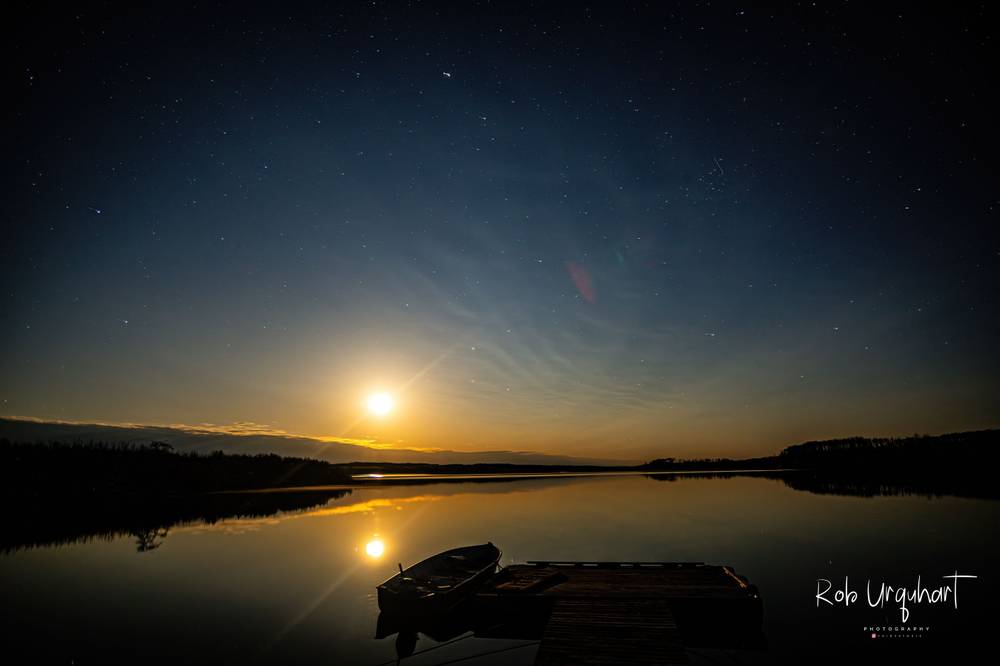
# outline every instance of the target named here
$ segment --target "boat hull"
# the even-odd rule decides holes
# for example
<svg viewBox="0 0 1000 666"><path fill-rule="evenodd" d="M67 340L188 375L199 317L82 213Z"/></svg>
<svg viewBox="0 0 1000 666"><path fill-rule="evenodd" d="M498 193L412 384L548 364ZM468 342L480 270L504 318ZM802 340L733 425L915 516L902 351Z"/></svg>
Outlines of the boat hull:
<svg viewBox="0 0 1000 666"><path fill-rule="evenodd" d="M491 544L479 546L454 549L434 556L394 576L377 587L379 610L398 615L435 614L447 612L474 593L494 575L501 554L500 550ZM466 557L466 553L476 557L471 563L475 570L463 571L461 575L451 573L450 578L455 582L444 589L432 589L426 581L447 571L447 567L454 557Z"/></svg>

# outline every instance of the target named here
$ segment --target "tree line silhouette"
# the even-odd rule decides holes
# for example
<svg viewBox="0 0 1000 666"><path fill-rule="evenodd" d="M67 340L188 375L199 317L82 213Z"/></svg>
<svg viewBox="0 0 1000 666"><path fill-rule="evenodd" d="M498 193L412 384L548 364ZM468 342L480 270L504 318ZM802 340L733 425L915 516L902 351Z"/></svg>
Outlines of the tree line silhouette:
<svg viewBox="0 0 1000 666"><path fill-rule="evenodd" d="M898 438L874 438L854 437L835 440L807 442L784 449L778 457L783 467L803 470L785 476L785 482L793 488L815 492L828 492L869 496L892 494L948 495L994 499L1000 499L1000 486L996 483L997 465L1000 461L1000 430L984 430L938 435L916 435Z"/></svg>
<svg viewBox="0 0 1000 666"><path fill-rule="evenodd" d="M144 445L90 442L31 444L0 440L0 498L5 500L5 528L0 534L0 553L26 548L95 540L109 540L126 535L134 536L139 553L157 549L175 525L201 522L211 524L224 519L265 517L281 512L309 509L350 493L349 489L333 487L351 480L347 471L322 461L265 454L243 455L179 453L160 441ZM286 490L279 492L218 492L271 488L293 489L303 486L328 486L317 490Z"/></svg>
<svg viewBox="0 0 1000 666"><path fill-rule="evenodd" d="M812 441L785 448L777 457L785 467L853 468L857 467L879 469L933 469L938 470L988 465L1000 460L1000 430L982 430L938 435L915 435L907 437L887 438L854 437L820 441Z"/></svg>
<svg viewBox="0 0 1000 666"><path fill-rule="evenodd" d="M130 495L203 493L217 491L341 484L350 482L350 475L346 470L320 460L264 454L255 455L214 453L206 454L175 452L168 443L155 442L145 445L92 442L58 443L18 443L0 439L0 466L3 492L28 498L37 493L71 495Z"/></svg>
<svg viewBox="0 0 1000 666"><path fill-rule="evenodd" d="M962 470L973 473L984 466L1000 461L1000 430L981 430L946 434L883 438L855 437L807 442L786 447L778 455L745 459L719 458L689 459L663 458L649 461L638 468L646 470L827 469L878 470L882 472L890 471Z"/></svg>
<svg viewBox="0 0 1000 666"><path fill-rule="evenodd" d="M983 430L936 435L915 435L907 437L883 438L856 437L808 442L787 447L775 456L738 460L723 458L684 460L669 458L653 460L639 467L650 472L748 470L773 471L774 477L797 490L817 493L868 496L911 494L932 496L949 495L981 498L1000 499L1000 484L996 483L997 465L1000 461L1000 430Z"/></svg>

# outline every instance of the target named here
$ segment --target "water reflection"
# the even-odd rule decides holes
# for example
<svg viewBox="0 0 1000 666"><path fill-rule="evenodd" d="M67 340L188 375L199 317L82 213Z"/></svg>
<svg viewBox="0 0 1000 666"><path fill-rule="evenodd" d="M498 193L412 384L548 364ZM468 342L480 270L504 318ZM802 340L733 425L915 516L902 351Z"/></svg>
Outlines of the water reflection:
<svg viewBox="0 0 1000 666"><path fill-rule="evenodd" d="M0 553L9 553L25 548L64 545L129 536L134 539L137 553L153 551L163 544L173 529L225 522L227 529L244 528L284 515L319 517L355 513L372 514L383 509L401 510L406 504L420 504L447 498L449 493L414 492L415 488L427 489L428 484L447 489L442 479L428 476L409 486L410 497L374 497L347 504L333 503L329 500L349 496L352 491L343 489L254 493L220 493L191 498L147 498L137 501L114 498L64 498L56 492L41 495L32 503L13 512L0 535ZM864 497L915 496L931 498L952 496L1000 500L1000 484L966 482L929 478L890 482L860 474L850 475L810 471L757 471L753 472L658 473L642 475L647 479L667 483L706 479L730 479L740 477L767 479L806 493ZM464 479L450 487L468 489L471 484L480 484L476 492L503 493L554 484L580 482L596 476L539 478ZM365 544L365 553L377 560L382 554L375 555Z"/></svg>
<svg viewBox="0 0 1000 666"><path fill-rule="evenodd" d="M385 545L383 541L379 539L374 539L365 544L365 551L368 556L374 559L381 558L385 551Z"/></svg>
<svg viewBox="0 0 1000 666"><path fill-rule="evenodd" d="M141 553L153 550L161 546L166 538L169 532L168 528L154 528L131 534L136 538L136 550Z"/></svg>
<svg viewBox="0 0 1000 666"><path fill-rule="evenodd" d="M861 496L800 492L784 479L752 476L698 477L687 475L660 482L641 477L556 479L372 487L324 495L267 494L257 506L159 507L148 515L139 507L95 513L56 501L44 515L8 505L8 521L1 535L7 555L0 558L0 580L8 613L0 635L10 650L32 650L33 661L230 663L253 662L373 664L396 660L395 638L372 640L378 617L375 586L396 572L396 562L412 563L452 546L492 541L504 548L506 565L531 559L701 561L732 566L761 589L770 661L801 662L819 649L862 649L860 627L873 618L896 621L893 608L871 611L863 601L848 609L816 609L813 597L817 577L909 584L921 573L925 581L956 569L983 577L964 591L961 610L914 608L914 621L931 624L942 639L966 646L989 633L976 625L991 617L988 600L1000 591L989 573L1000 554L995 526L1000 522L1000 503L951 497ZM455 628L425 628L414 652L441 645L432 654L411 656L413 666L432 664L523 644L528 634L500 635L479 627L461 628L455 644L437 642ZM496 654L492 663L531 664L535 649L529 645ZM368 555L368 544L378 540L384 545L380 558Z"/></svg>
<svg viewBox="0 0 1000 666"><path fill-rule="evenodd" d="M397 664L409 657L415 657L447 649L457 651L456 644L465 641L469 649L463 651L463 656L458 658L464 661L538 646L550 611L545 607L530 608L501 617L473 603L465 603L446 615L417 618L380 611L376 623L375 639L380 641L394 637L393 643ZM504 663L531 663L518 655L508 655ZM421 637L429 639L430 644L416 650Z"/></svg>
<svg viewBox="0 0 1000 666"><path fill-rule="evenodd" d="M1000 499L1000 485L986 475L979 474L960 477L951 476L903 475L897 478L886 477L883 469L872 474L860 469L855 471L837 470L777 470L718 472L665 472L645 474L648 479L664 482L672 482L696 477L701 478L728 479L738 477L755 477L778 481L793 489L811 493L863 497L916 496L931 498L951 496L956 497L986 499Z"/></svg>
<svg viewBox="0 0 1000 666"><path fill-rule="evenodd" d="M188 526L209 526L224 522L230 525L262 520L325 505L332 499L348 496L352 490L337 489L327 491L244 493L219 493L188 497L121 498L117 497L83 498L65 498L54 492L38 498L29 505L8 501L8 507L15 506L16 510L7 512L4 530L0 531L0 551L5 554L28 548L66 545L96 541L111 541L123 536L129 536L135 540L137 552L146 553L161 547L172 530Z"/></svg>

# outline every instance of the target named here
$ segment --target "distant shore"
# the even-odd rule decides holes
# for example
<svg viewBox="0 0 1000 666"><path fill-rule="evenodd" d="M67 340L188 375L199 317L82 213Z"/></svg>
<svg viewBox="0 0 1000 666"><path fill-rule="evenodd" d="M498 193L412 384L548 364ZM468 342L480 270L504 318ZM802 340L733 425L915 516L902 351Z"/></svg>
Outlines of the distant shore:
<svg viewBox="0 0 1000 666"><path fill-rule="evenodd" d="M621 469L582 471L567 471L553 470L545 472L506 472L484 473L412 473L360 474L352 475L353 481L362 483L360 487L383 483L423 481L472 480L555 478L630 476L644 476L662 474L680 474L695 475L699 474L725 472L736 474L774 473L788 470L774 468L742 469L733 469L720 470L699 469L678 471L654 471L634 469Z"/></svg>
<svg viewBox="0 0 1000 666"><path fill-rule="evenodd" d="M27 444L0 440L0 496L7 500L9 521L0 539L0 552L11 552L25 548L130 535L139 551L155 550L172 527L190 523L210 523L235 518L259 517L313 509L357 491L405 485L569 482L602 477L645 477L659 484L699 479L749 477L774 481L796 491L863 497L894 495L951 496L980 499L1000 499L1000 489L994 478L1000 442L1000 430L893 439L857 438L798 444L770 458L687 460L662 459L635 466L562 466L493 464L449 465L359 462L342 464L273 455L180 454L161 442L139 445L80 443Z"/></svg>
<svg viewBox="0 0 1000 666"><path fill-rule="evenodd" d="M338 488L385 483L647 474L714 473L775 473L793 470L833 482L879 483L975 485L992 480L996 463L1000 460L1000 429L932 435L923 435L901 438L853 438L808 442L788 447L773 456L742 459L722 458L694 459L663 458L632 466L401 463L371 462L331 463L309 458L283 457L272 454L176 453L169 444L154 441L147 444L61 443L28 443L0 440L0 469L4 470L3 494L30 496L42 488L60 495L170 495L244 491L275 492L287 488Z"/></svg>

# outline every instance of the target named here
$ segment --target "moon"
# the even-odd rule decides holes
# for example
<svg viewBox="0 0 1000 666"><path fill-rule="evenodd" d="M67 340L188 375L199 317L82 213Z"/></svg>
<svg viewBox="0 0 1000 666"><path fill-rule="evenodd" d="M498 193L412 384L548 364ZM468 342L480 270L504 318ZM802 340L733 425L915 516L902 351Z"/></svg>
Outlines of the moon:
<svg viewBox="0 0 1000 666"><path fill-rule="evenodd" d="M379 417L384 417L394 408L394 401L391 395L383 392L372 394L368 399L367 404L368 411Z"/></svg>

